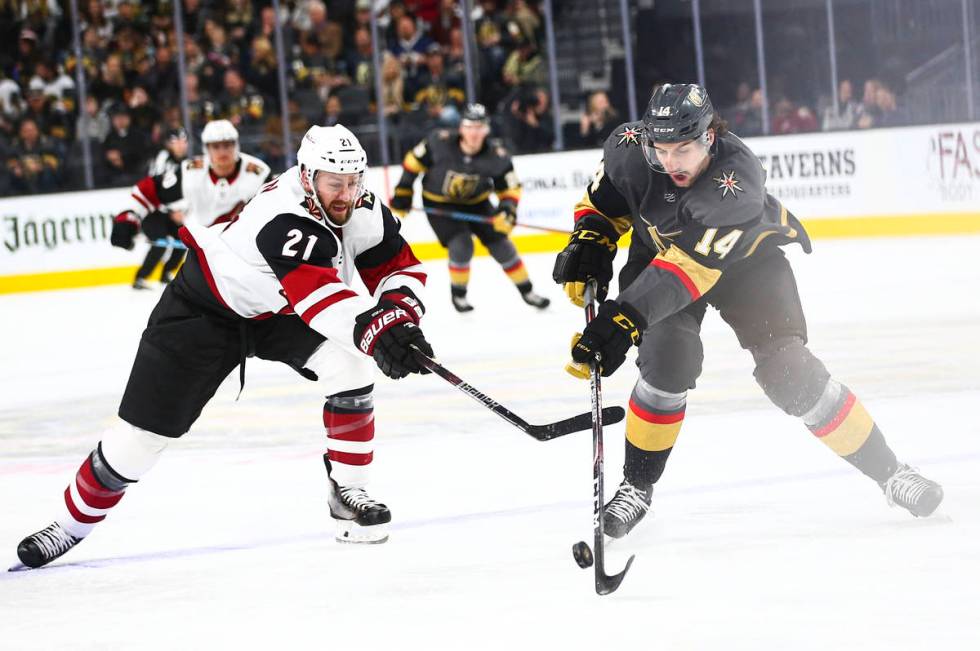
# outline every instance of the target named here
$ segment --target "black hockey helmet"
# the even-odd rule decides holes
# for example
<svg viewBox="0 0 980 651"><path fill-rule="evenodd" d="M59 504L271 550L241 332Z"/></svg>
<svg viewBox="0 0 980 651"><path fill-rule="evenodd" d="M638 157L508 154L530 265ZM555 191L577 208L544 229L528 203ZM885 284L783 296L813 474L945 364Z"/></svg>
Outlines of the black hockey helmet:
<svg viewBox="0 0 980 651"><path fill-rule="evenodd" d="M176 127L167 130L164 137L165 142L173 141L174 140L187 139L188 137L186 130L182 127Z"/></svg>
<svg viewBox="0 0 980 651"><path fill-rule="evenodd" d="M466 105L461 117L461 121L477 122L489 124L489 119L485 106L479 103L471 103Z"/></svg>
<svg viewBox="0 0 980 651"><path fill-rule="evenodd" d="M706 147L706 132L714 117L714 109L706 90L698 84L664 84L655 90L643 115L642 148L648 163L657 171L662 171L654 150L654 143L674 143L700 139Z"/></svg>

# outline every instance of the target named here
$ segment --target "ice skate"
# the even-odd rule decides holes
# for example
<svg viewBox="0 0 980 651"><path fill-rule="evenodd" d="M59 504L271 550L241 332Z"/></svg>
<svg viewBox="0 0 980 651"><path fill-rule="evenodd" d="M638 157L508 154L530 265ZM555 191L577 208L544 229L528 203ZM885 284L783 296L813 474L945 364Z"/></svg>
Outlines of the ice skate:
<svg viewBox="0 0 980 651"><path fill-rule="evenodd" d="M605 534L613 538L622 538L634 528L646 514L650 507L653 486L640 487L632 484L625 479L620 485L612 499L606 503L603 521L604 530Z"/></svg>
<svg viewBox="0 0 980 651"><path fill-rule="evenodd" d="M329 502L331 517L336 521L337 527L336 538L338 542L355 543L384 543L388 538L387 525L392 518L387 506L371 498L363 488L340 486L330 478L330 489Z"/></svg>
<svg viewBox="0 0 980 651"><path fill-rule="evenodd" d="M41 567L56 559L81 542L82 538L78 538L65 531L59 523L55 522L21 541L17 548L17 553L20 560L25 566L32 569Z"/></svg>
<svg viewBox="0 0 980 651"><path fill-rule="evenodd" d="M521 297L525 303L531 306L542 310L546 308L550 305L550 299L544 297L529 289L526 291L521 293Z"/></svg>
<svg viewBox="0 0 980 651"><path fill-rule="evenodd" d="M464 313L473 311L473 307L469 302L466 296L466 291L460 292L454 289L451 296L452 303L457 312Z"/></svg>
<svg viewBox="0 0 980 651"><path fill-rule="evenodd" d="M898 505L906 509L915 517L927 517L932 514L942 501L944 495L942 487L937 483L924 477L914 468L906 464L900 464L893 475L880 485L890 506Z"/></svg>

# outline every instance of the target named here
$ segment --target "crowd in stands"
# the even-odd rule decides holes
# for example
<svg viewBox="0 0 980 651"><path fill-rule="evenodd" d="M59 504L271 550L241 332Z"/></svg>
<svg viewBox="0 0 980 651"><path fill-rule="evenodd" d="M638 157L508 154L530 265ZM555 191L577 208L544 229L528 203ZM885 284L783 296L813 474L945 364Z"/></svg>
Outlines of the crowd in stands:
<svg viewBox="0 0 980 651"><path fill-rule="evenodd" d="M770 103L770 134L778 135L819 131L847 130L903 126L910 123L898 104L895 91L879 79L871 78L864 82L862 98L855 97L853 81L846 79L839 81L837 104L831 98L821 98L814 108L798 103L785 96L780 96ZM742 136L757 136L763 134L763 94L760 88L752 89L748 83L743 82L738 85L735 104L720 111L727 120L732 131Z"/></svg>
<svg viewBox="0 0 980 651"><path fill-rule="evenodd" d="M435 127L457 125L465 99L465 67L460 0L284 0L280 3L288 102L284 117L280 102L275 11L270 2L242 0L181 0L187 74L183 82L194 134L210 119L227 118L239 128L243 149L264 159L279 172L309 125L342 123L355 129L374 156L377 152L377 110L387 117L397 156ZM90 143L95 185L101 187L128 185L146 173L147 164L162 147L165 132L183 125L172 0L79 0L80 57L76 57L69 3L52 0L0 0L0 197L83 187L82 141ZM474 0L475 57L479 70L475 88L477 98L490 109L495 134L504 137L516 153L549 151L555 140L539 0ZM903 123L892 90L876 79L866 81L862 99L855 98L851 81L841 81L838 105L808 108L783 97L770 102L771 133L892 126ZM580 98L584 104L580 122L565 125L566 147L597 147L623 119L603 91ZM737 134L762 134L762 92L742 83L735 105L721 110ZM370 15L372 4L381 5L380 96L376 93ZM80 66L87 91L82 101L75 82ZM284 148L283 121L287 120L294 141Z"/></svg>
<svg viewBox="0 0 980 651"><path fill-rule="evenodd" d="M369 149L378 109L383 111L399 149L411 147L434 127L457 125L465 100L465 65L459 0L390 0L379 17L381 36L381 97L376 98L370 18L372 0L284 0L280 4L288 100L284 118L280 103L275 10L270 3L241 0L182 0L186 70L184 82L192 126L196 134L209 119L228 118L239 128L243 148L282 170L288 153L282 142L282 120L288 120L295 146L309 125L343 123L364 134ZM76 58L68 4L49 0L0 0L0 196L78 188L82 185L81 140L90 142L96 186L128 185L145 173L147 162L161 149L164 132L182 125L177 45L171 1L80 0L81 59ZM543 24L535 0L479 0L474 25L479 68L478 99L495 111L495 130L521 152L549 150L554 139L542 52ZM79 107L76 66L83 69L87 94Z"/></svg>

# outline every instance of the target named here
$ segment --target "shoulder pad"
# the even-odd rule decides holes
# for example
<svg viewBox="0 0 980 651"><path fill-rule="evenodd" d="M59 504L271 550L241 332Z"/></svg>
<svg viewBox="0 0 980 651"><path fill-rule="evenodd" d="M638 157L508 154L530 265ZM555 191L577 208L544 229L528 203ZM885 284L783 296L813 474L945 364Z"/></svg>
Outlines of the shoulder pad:
<svg viewBox="0 0 980 651"><path fill-rule="evenodd" d="M712 163L687 194L684 201L691 217L706 226L713 227L743 224L761 217L766 194L763 168L757 158L746 148L738 148L724 153Z"/></svg>

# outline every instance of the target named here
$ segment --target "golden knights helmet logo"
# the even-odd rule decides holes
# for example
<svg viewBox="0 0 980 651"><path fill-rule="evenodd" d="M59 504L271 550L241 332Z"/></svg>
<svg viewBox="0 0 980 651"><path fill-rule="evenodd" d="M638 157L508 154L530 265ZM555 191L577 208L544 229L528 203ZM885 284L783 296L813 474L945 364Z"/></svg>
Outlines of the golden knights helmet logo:
<svg viewBox="0 0 980 651"><path fill-rule="evenodd" d="M442 194L450 199L459 201L471 198L475 193L480 181L480 176L475 174L465 174L449 170L444 180Z"/></svg>

